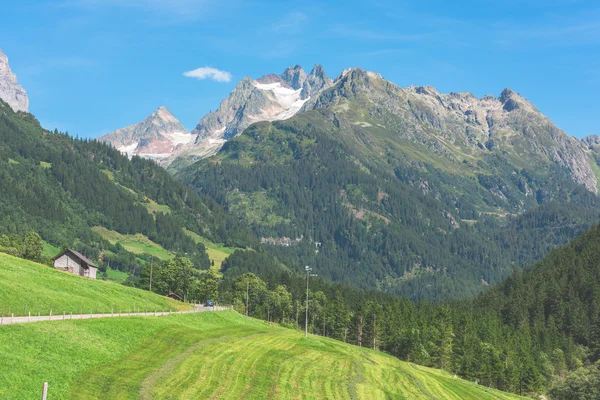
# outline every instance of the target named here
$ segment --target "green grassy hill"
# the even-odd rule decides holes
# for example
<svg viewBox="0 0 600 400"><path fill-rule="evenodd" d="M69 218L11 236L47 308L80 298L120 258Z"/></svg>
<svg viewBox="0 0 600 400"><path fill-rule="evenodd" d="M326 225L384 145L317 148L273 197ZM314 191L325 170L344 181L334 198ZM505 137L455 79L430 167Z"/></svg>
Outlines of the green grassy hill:
<svg viewBox="0 0 600 400"><path fill-rule="evenodd" d="M44 381L50 383L49 399L266 399L401 399L514 399L518 397L463 381L445 372L402 362L391 356L313 335L306 340L301 332L273 326L252 319L248 320L232 311L144 318L122 318L25 324L0 327L0 394L3 399L36 398Z"/></svg>
<svg viewBox="0 0 600 400"><path fill-rule="evenodd" d="M51 306L54 314L87 312L91 310L95 313L111 312L111 308L124 311L136 309L142 310L169 309L190 309L190 306L150 292L125 286L112 282L87 279L54 269L50 267L0 253L0 314L7 316L9 312L18 315L26 315L30 311L35 316L38 312L48 316Z"/></svg>
<svg viewBox="0 0 600 400"><path fill-rule="evenodd" d="M318 336L304 338L301 332L245 318L233 311L155 317L132 317L44 322L0 326L0 399L25 399L38 397L43 382L50 383L49 399L172 399L209 398L230 399L353 398L376 399L382 398L441 399L509 399L517 397L463 381L448 373L403 362L391 356ZM78 310L108 311L113 304L118 308L186 308L184 304L144 291L127 287L111 282L94 281L75 276L38 264L0 253L0 312L6 313L8 308L20 315L24 309L46 313L51 304L55 314Z"/></svg>

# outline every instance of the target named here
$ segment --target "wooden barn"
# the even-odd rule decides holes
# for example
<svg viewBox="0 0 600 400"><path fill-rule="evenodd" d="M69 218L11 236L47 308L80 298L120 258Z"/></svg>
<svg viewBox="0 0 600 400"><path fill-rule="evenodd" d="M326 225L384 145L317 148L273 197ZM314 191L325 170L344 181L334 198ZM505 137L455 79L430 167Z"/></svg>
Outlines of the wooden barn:
<svg viewBox="0 0 600 400"><path fill-rule="evenodd" d="M91 261L80 253L70 249L68 249L63 251L53 258L54 262L54 267L59 270L65 271L77 275L92 279L96 279L96 275L98 267Z"/></svg>

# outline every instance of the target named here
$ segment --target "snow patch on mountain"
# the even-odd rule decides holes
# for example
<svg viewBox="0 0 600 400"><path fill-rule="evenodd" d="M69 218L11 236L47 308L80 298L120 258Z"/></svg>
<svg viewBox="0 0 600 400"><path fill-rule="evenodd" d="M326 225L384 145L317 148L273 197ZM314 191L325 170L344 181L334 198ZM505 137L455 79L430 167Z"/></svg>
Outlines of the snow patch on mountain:
<svg viewBox="0 0 600 400"><path fill-rule="evenodd" d="M125 154L129 157L132 157L135 153L136 155L136 150L139 145L139 142L133 142L131 143L117 148L121 153Z"/></svg>
<svg viewBox="0 0 600 400"><path fill-rule="evenodd" d="M309 98L302 99L302 88L296 90L282 86L281 82L277 82L264 84L254 80L253 86L262 91L270 102L267 106L261 109L261 115L251 116L258 121L265 120L271 121L289 119L298 112Z"/></svg>

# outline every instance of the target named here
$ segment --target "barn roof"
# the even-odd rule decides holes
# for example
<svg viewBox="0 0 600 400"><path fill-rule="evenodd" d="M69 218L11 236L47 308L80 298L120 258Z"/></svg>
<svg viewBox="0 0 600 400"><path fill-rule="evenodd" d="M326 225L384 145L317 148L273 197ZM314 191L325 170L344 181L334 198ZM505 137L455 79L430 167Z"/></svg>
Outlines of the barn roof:
<svg viewBox="0 0 600 400"><path fill-rule="evenodd" d="M99 268L95 264L83 255L80 253L74 250L68 249L66 249L53 258L53 260L55 260L67 253L71 253L72 254L81 261L89 266L96 268Z"/></svg>

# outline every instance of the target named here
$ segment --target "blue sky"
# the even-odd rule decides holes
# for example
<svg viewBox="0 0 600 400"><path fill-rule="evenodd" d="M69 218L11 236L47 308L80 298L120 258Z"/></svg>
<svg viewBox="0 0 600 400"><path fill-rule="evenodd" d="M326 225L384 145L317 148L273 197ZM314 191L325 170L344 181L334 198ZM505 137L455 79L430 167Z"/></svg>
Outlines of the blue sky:
<svg viewBox="0 0 600 400"><path fill-rule="evenodd" d="M335 77L345 68L357 66L378 72L398 85L432 85L442 92L469 91L478 96L489 94L499 95L503 88L510 87L530 100L567 133L580 137L593 133L600 134L600 4L596 1L560 0L471 0L456 2L444 0L398 1L327 1L155 0L70 0L38 1L22 0L1 6L0 46L9 58L11 67L29 94L31 112L48 128L55 128L82 137L95 137L141 120L161 105L166 105L190 130L208 110L213 110L245 75L256 78L268 73L281 73L286 66L299 64L309 71L316 62L322 64L330 76ZM201 70L191 77L184 76L185 72L206 67L223 71L211 75L209 70Z"/></svg>

